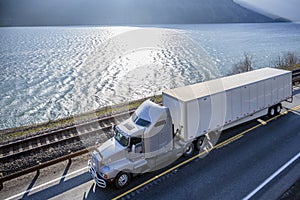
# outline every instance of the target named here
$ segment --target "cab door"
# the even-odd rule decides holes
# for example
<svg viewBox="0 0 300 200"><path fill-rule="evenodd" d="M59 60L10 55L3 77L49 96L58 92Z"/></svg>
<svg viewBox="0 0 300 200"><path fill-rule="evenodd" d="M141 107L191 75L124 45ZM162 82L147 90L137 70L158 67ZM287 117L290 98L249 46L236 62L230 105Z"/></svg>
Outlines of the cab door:
<svg viewBox="0 0 300 200"><path fill-rule="evenodd" d="M143 159L144 155L144 151L143 140L141 136L137 136L139 137L131 137L130 142L130 147L129 145L130 150L129 155L131 160L134 161L139 159Z"/></svg>

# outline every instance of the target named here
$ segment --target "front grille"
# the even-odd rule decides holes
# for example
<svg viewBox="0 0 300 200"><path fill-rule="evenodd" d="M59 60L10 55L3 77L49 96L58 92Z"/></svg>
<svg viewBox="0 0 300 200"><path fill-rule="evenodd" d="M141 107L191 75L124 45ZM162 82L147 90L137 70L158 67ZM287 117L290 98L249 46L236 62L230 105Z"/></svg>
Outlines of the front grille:
<svg viewBox="0 0 300 200"><path fill-rule="evenodd" d="M98 176L98 175L97 171L93 168L92 163L91 161L88 161L88 169L91 174L91 175L94 179L97 185L102 188L106 188L107 185L106 184L105 180L104 180Z"/></svg>

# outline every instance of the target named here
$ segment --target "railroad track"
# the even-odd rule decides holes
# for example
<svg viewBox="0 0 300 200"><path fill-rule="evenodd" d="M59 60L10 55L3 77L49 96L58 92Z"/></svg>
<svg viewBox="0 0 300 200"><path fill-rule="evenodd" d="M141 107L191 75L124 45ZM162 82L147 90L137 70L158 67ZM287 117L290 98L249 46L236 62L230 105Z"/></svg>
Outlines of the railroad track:
<svg viewBox="0 0 300 200"><path fill-rule="evenodd" d="M292 72L292 76L293 84L294 84L300 81L300 69L296 69L298 70L293 70Z"/></svg>
<svg viewBox="0 0 300 200"><path fill-rule="evenodd" d="M0 146L0 163L4 163L13 161L14 159L35 154L37 152L47 148L52 147L64 145L78 141L84 138L88 138L98 134L103 134L103 132L107 132L114 124L125 119L135 111L132 110L127 112L126 112L107 117L101 119L95 120L63 129L49 132L44 134L34 136L8 143Z"/></svg>

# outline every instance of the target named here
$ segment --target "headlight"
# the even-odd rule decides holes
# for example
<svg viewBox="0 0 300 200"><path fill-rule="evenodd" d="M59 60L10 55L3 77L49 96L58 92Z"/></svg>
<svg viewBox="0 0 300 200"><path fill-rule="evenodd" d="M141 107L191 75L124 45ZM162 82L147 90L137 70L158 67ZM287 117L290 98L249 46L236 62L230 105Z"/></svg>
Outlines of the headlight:
<svg viewBox="0 0 300 200"><path fill-rule="evenodd" d="M101 170L100 174L104 179L108 179L109 177L109 173L111 172L111 168L108 166L105 166L101 167L101 168L100 172Z"/></svg>
<svg viewBox="0 0 300 200"><path fill-rule="evenodd" d="M107 165L111 163L111 158L110 158L102 163L105 163L103 164Z"/></svg>
<svg viewBox="0 0 300 200"><path fill-rule="evenodd" d="M110 171L110 167L108 166L104 166L101 168L104 173L109 172Z"/></svg>

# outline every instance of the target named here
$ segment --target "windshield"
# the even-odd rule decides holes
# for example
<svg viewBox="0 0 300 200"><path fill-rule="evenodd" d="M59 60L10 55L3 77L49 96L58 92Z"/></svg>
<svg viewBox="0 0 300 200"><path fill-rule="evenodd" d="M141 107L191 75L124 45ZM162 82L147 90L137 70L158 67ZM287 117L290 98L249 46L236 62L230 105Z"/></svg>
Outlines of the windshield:
<svg viewBox="0 0 300 200"><path fill-rule="evenodd" d="M147 127L151 124L151 122L142 118L139 117L134 113L133 112L132 119L133 120L135 124L142 126Z"/></svg>
<svg viewBox="0 0 300 200"><path fill-rule="evenodd" d="M129 142L129 138L122 134L119 130L115 128L114 130L115 136L114 136L117 141L123 146L125 147L128 146Z"/></svg>
<svg viewBox="0 0 300 200"><path fill-rule="evenodd" d="M141 118L139 118L134 122L138 125L142 126L146 127L144 126L149 126L150 124L150 122Z"/></svg>

